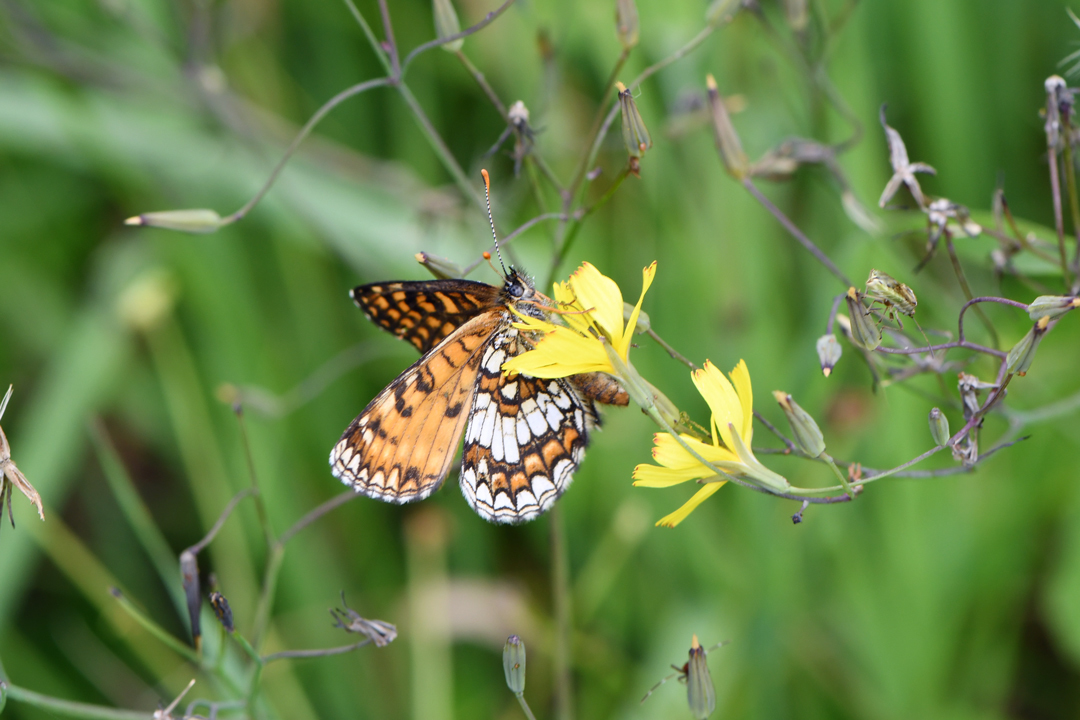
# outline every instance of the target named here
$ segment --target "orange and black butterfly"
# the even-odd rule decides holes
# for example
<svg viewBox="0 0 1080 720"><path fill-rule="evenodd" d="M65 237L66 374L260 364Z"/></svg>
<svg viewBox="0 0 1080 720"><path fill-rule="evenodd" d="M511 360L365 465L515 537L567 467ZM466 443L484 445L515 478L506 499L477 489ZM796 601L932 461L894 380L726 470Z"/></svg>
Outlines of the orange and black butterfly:
<svg viewBox="0 0 1080 720"><path fill-rule="evenodd" d="M452 279L415 282L375 283L354 288L350 295L370 320L416 347L424 355L376 396L350 425L329 456L334 475L363 495L400 504L425 498L442 486L463 433L464 444L460 483L467 502L482 517L491 522L517 524L543 514L566 489L585 453L589 432L601 422L593 401L627 406L629 396L613 378L598 373L553 380L504 375L500 366L509 358L529 349L535 341L512 326L515 319L509 308L529 316L547 318L554 305L526 276L511 268L501 288L478 282Z"/></svg>

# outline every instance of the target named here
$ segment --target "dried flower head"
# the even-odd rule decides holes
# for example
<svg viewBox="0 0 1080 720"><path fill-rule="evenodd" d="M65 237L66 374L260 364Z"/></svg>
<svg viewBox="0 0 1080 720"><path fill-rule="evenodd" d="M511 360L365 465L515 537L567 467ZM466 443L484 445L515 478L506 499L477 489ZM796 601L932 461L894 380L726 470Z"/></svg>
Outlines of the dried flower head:
<svg viewBox="0 0 1080 720"><path fill-rule="evenodd" d="M370 620L364 618L347 606L343 591L341 597L343 608L339 610L331 609L330 613L335 621L334 627L340 628L350 633L358 633L367 637L378 647L384 647L396 639L397 631L395 625L379 620Z"/></svg>
<svg viewBox="0 0 1080 720"><path fill-rule="evenodd" d="M44 520L42 500L35 488L31 485L12 459L9 444L1 426L0 429L0 520L2 520L3 508L7 505L8 517L13 528L14 522L11 504L12 487L18 488L30 501L37 509L40 519ZM13 386L9 385L9 388L0 404L0 420L2 418L13 392Z"/></svg>
<svg viewBox="0 0 1080 720"><path fill-rule="evenodd" d="M915 174L919 173L936 174L936 170L928 164L920 162L914 163L910 162L906 147L899 133L886 123L885 105L880 109L880 121L886 134L890 155L890 162L894 172L887 184L879 200L879 207L883 208L899 189L901 185L906 185L922 210L926 205L926 201Z"/></svg>

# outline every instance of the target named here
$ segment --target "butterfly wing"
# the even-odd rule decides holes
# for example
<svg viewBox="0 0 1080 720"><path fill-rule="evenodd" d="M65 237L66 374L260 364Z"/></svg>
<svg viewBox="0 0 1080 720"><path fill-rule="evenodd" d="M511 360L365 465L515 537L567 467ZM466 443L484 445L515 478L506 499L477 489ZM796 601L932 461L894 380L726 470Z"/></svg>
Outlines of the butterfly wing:
<svg viewBox="0 0 1080 720"><path fill-rule="evenodd" d="M411 343L422 353L426 353L466 322L499 304L499 289L485 283L463 280L448 279L412 282L376 283L356 287L349 294L370 320L396 336Z"/></svg>
<svg viewBox="0 0 1080 720"><path fill-rule="evenodd" d="M460 484L466 500L477 513L490 522L515 524L531 520L548 509L567 488L577 467L583 459L589 432L600 420L595 408L569 381L531 378L520 375L508 378L502 374L501 366L507 357L517 354L519 343L517 330L507 326L494 336L486 348L478 367L477 388L466 431Z"/></svg>
<svg viewBox="0 0 1080 720"><path fill-rule="evenodd" d="M445 479L471 408L477 387L477 375L493 334L506 324L504 312L490 308L488 313L476 316L457 329L401 375L377 396L349 426L330 454L330 464L334 475L363 495L394 503L403 503L425 498L437 489Z"/></svg>

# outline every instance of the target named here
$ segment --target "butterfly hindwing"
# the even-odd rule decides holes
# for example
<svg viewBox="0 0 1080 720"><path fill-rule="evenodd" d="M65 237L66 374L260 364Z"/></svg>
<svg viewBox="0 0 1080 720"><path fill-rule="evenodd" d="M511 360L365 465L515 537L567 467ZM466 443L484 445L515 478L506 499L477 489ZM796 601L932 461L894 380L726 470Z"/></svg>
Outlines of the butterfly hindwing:
<svg viewBox="0 0 1080 720"><path fill-rule="evenodd" d="M503 375L501 365L509 357L521 351L517 330L508 327L492 337L483 354L477 378L477 388L466 429L460 482L463 493L473 510L490 522L514 524L531 520L548 509L567 488L577 467L583 458L589 431L600 422L595 407L569 381Z"/></svg>
<svg viewBox="0 0 1080 720"><path fill-rule="evenodd" d="M410 282L375 283L356 287L349 294L371 321L400 338L409 342L422 353L426 353L456 329L474 317L492 309L498 303L499 289L488 284L465 280L448 279Z"/></svg>
<svg viewBox="0 0 1080 720"><path fill-rule="evenodd" d="M502 312L493 308L487 313L473 318L457 329L380 393L350 425L332 451L330 457L333 474L362 494L389 502L402 503L425 498L440 486L445 478L469 414L477 387L477 375L489 340L505 323Z"/></svg>

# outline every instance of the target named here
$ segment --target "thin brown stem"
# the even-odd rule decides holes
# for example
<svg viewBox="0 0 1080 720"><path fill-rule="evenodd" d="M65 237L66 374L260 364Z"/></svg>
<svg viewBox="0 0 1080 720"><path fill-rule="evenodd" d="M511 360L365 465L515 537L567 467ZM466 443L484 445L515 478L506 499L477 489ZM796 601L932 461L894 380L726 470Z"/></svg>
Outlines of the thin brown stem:
<svg viewBox="0 0 1080 720"><path fill-rule="evenodd" d="M509 119L506 107L492 87L491 87L483 73L473 64L460 49L455 51L455 55L465 68L469 72L502 117L505 122L509 123Z"/></svg>
<svg viewBox="0 0 1080 720"><path fill-rule="evenodd" d="M571 666L571 605L569 575L569 560L565 529L560 506L556 504L549 513L552 563L552 585L554 600L556 631L554 652L555 698L556 717L560 720L573 720L573 707Z"/></svg>
<svg viewBox="0 0 1080 720"><path fill-rule="evenodd" d="M785 215L755 186L751 178L747 177L742 179L742 184L758 202L762 204L784 227L790 234L847 288L854 285L841 270Z"/></svg>
<svg viewBox="0 0 1080 720"><path fill-rule="evenodd" d="M491 23L513 4L516 0L505 0L505 2L496 9L486 14L483 20L456 34L430 41L415 48L407 55L401 66L401 75L405 73L413 60L419 55L427 51L466 37L479 31Z"/></svg>
<svg viewBox="0 0 1080 720"><path fill-rule="evenodd" d="M221 224L226 225L237 221L245 217L261 200L274 184L286 165L303 141L320 121L331 111L347 99L374 88L390 85L391 79L384 77L370 80L355 85L340 92L319 108L305 124L290 144L285 153L259 191L243 206L231 215L222 218Z"/></svg>
<svg viewBox="0 0 1080 720"><path fill-rule="evenodd" d="M262 657L261 661L263 665L279 660L286 659L302 659L331 656L351 652L372 643L371 637L350 645L324 649L296 650L284 651L267 655Z"/></svg>
<svg viewBox="0 0 1080 720"><path fill-rule="evenodd" d="M951 233L946 229L944 233L945 244L955 273L961 288L968 301L972 301L974 297L967 280L952 240ZM1000 344L996 329L979 306L975 305L975 311L978 315L991 336L992 345L997 348Z"/></svg>

